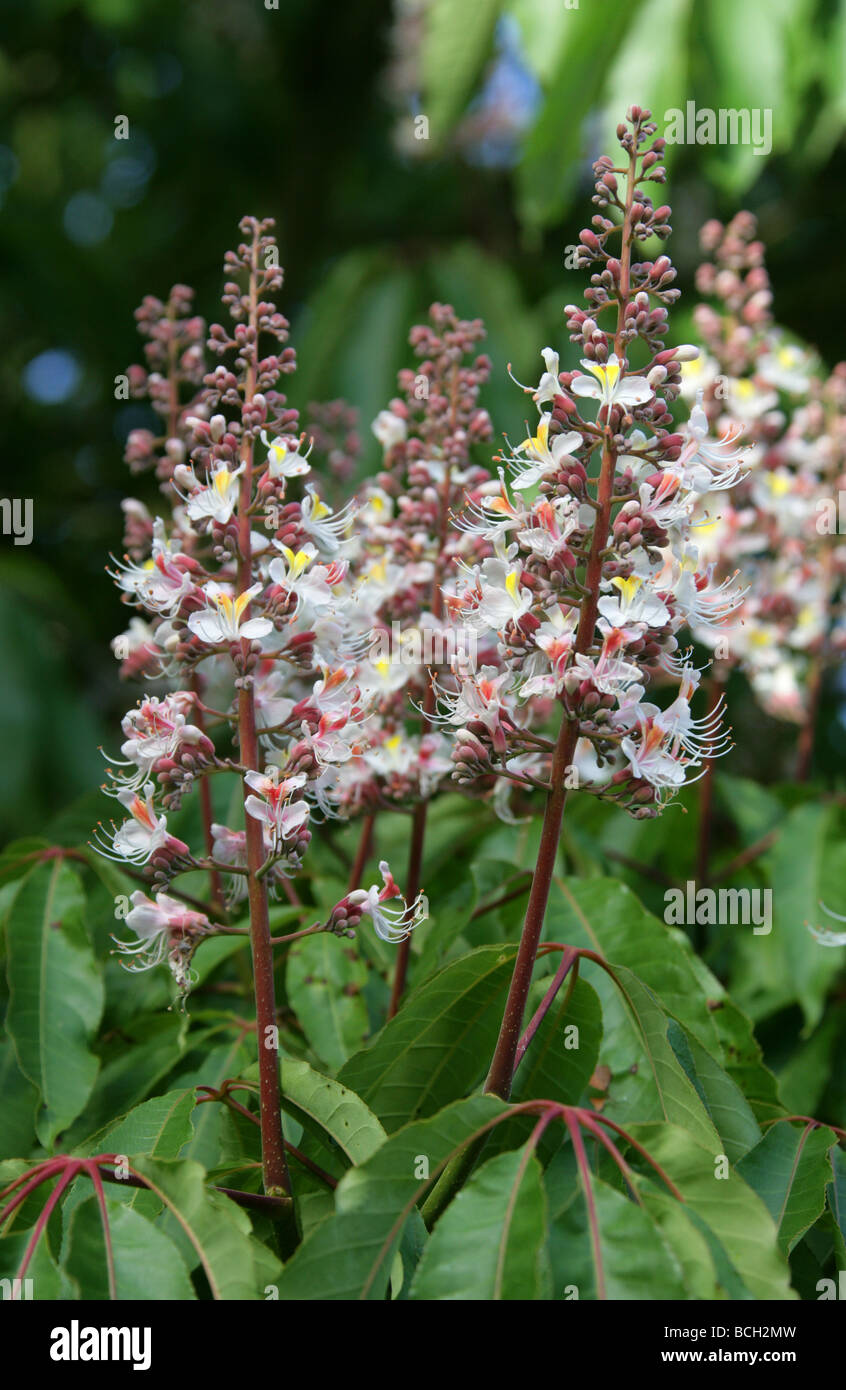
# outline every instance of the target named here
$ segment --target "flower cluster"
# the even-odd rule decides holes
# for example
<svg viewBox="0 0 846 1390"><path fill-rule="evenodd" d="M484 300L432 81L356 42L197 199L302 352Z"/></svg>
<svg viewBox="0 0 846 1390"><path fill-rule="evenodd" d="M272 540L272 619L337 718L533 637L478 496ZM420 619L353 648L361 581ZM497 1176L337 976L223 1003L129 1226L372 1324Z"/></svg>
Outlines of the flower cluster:
<svg viewBox="0 0 846 1390"><path fill-rule="evenodd" d="M147 340L148 371L131 368L129 378L136 395L146 395L163 419L162 432L134 431L127 457L135 468L154 468L165 500L153 517L139 501L125 503L125 557L111 571L126 604L139 611L113 645L126 674L162 683L159 695L146 694L124 718L120 758L111 760L112 787L106 788L129 814L121 823L97 829L100 851L140 871L153 883L154 900L136 893L127 921L138 940L121 946L144 967L168 960L181 990L187 989L191 951L215 927L209 917L226 915L222 890L207 914L187 911L172 883L183 871L208 869L218 890L224 889L229 908L249 895L251 916L260 915L268 892L291 891L288 882L299 871L314 824L344 812L350 801L342 771L369 748L368 723L379 705L367 657L373 611L350 572L356 502L333 509L313 475L310 445L279 388L280 379L295 369L294 349L287 346L288 325L270 298L282 285L270 223L248 218L240 225L246 241L225 258L227 327L215 323L208 334L208 351L219 360L210 368L202 343L203 321L187 317L191 291L176 286L166 304L148 299L138 314ZM369 913L385 940L401 940L426 914L423 896L391 908L385 902L400 897L385 865L386 888L364 891L345 921ZM168 814L199 784L206 840L204 851L196 852L168 831ZM241 780L244 819L240 827L213 820L210 780L218 774ZM330 423L348 428L350 421L335 409ZM335 931L342 904L324 926Z"/></svg>
<svg viewBox="0 0 846 1390"><path fill-rule="evenodd" d="M430 673L448 671L457 653L474 660L475 632L452 625L448 610L460 563L487 554L484 540L461 533L451 526L451 516L490 479L488 471L472 461L473 447L491 438L491 422L477 398L491 366L475 349L484 332L481 322L460 320L449 305L434 304L428 322L411 330L410 341L418 360L417 368L399 372L400 395L375 420L372 428L383 450L383 468L359 490L349 560L357 575L356 599L371 632L370 647L357 675L373 715L368 724L368 747L342 769L338 785L347 805L371 813L385 805L408 805L430 798L451 771L449 742L432 723L435 701Z"/></svg>
<svg viewBox="0 0 846 1390"><path fill-rule="evenodd" d="M697 288L711 301L697 306L694 319L704 350L702 357L682 367L682 394L701 399L711 430L729 442L741 433L750 446L750 472L723 501L717 513L698 517L702 548L724 580L741 564L747 589L742 605L716 644L714 635L693 624L694 635L714 648L721 666L741 665L764 709L777 717L802 722L811 713L822 668L845 650L846 636L840 597L846 566L846 547L838 541L837 497L846 485L846 364L840 364L826 380L814 352L789 339L772 321L769 282L754 218L744 211L726 226L714 221L702 228L701 241L708 258L698 271Z"/></svg>
<svg viewBox="0 0 846 1390"><path fill-rule="evenodd" d="M691 710L701 675L676 639L684 627L717 628L743 599L735 583L714 577L700 550L694 516L707 494L733 486L744 467L743 453L731 439L714 446L701 408L682 427L674 427L670 407L679 395L683 364L697 356L695 347L666 349L667 308L677 297L670 259L636 260L638 243L670 235L668 206L654 206L643 185L663 182L662 143L647 111L632 107L628 125L618 127L622 164L603 156L595 165L595 217L580 237L582 265L593 270L584 308L567 306L567 327L581 351L581 369L561 371L557 351L546 347L538 386L525 388L539 416L524 440L501 453L498 479L482 485L458 519L461 530L491 547L487 559L463 565L462 579L449 604L455 620L497 637L496 657L490 664L456 671L456 689L440 688L439 719L454 730L454 777L463 784L493 775L525 788L582 787L625 806L634 816L654 816L676 789L727 748L719 707L699 718ZM557 740L542 731L558 705L562 716ZM670 698L659 706L652 692L671 686Z"/></svg>

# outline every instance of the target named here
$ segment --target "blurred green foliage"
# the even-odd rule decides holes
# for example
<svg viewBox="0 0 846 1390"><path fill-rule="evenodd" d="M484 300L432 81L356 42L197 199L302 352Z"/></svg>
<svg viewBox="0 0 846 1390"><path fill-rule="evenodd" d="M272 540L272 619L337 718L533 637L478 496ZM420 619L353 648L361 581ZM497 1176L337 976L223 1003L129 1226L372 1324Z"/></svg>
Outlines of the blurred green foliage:
<svg viewBox="0 0 846 1390"><path fill-rule="evenodd" d="M700 223L750 205L768 242L778 319L837 361L842 335L832 308L846 287L841 242L846 5L818 0L587 0L572 9L559 0L404 3L364 0L326 10L302 0L282 0L277 10L258 0L6 0L0 65L0 246L5 272L0 290L0 393L6 430L4 495L35 499L35 541L27 548L2 538L0 707L4 714L0 809L6 831L31 832L100 780L99 742L115 747L118 715L137 695L119 687L107 643L127 618L102 570L109 550L120 548L122 495L156 496L149 478L130 479L120 457L127 430L148 420L142 407L114 399L114 377L140 355L131 313L146 292L162 294L177 280L197 286L199 312L215 317L222 257L244 212L275 216L288 277L283 300L301 362L289 393L296 406L343 396L360 409L365 470L376 461L368 423L391 395L409 329L435 297L488 321L494 370L487 400L498 430L519 431L525 406L505 370L530 380L545 341L566 348L560 309L582 292L581 276L564 268L564 253L586 218L586 173L630 100L667 106L765 106L773 109L774 151L767 160L742 147L678 147L667 194L676 211L672 252L689 290ZM749 737L735 767L776 773L790 750L793 731L768 725L740 698L731 713ZM843 736L826 705L824 765L842 757ZM414 116L428 117L428 140L414 141ZM120 116L128 118L128 140L114 138Z"/></svg>

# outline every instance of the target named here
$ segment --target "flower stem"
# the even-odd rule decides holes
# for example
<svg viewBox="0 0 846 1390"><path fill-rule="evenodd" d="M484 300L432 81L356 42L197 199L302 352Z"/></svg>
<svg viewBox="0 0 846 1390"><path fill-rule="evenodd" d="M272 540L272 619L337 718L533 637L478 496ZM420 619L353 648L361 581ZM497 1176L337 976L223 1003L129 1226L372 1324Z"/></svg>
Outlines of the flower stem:
<svg viewBox="0 0 846 1390"><path fill-rule="evenodd" d="M410 904L417 897L420 887L428 802L424 800L418 804L413 815L408 868L406 882L406 899ZM387 1016L390 1020L396 1015L405 986L410 955L410 936L406 938L398 944L392 992Z"/></svg>
<svg viewBox="0 0 846 1390"><path fill-rule="evenodd" d="M271 944L267 884L258 874L265 860L262 823L245 811L247 877L258 1047L259 1086L263 1179L266 1196L282 1197L292 1193L285 1152L281 1115L273 949ZM245 592L252 583L252 565L250 515L253 481L253 439L246 430L241 448L241 462L246 466L241 478L239 506L239 531L238 594ZM249 768L260 769L253 683L248 671L250 644L246 639L242 644L243 670L238 697L238 721L240 758ZM246 376L243 404L249 405L255 392L257 345L258 261L258 233L253 238L250 280L250 321L253 349ZM249 794L249 787L243 782L244 801Z"/></svg>
<svg viewBox="0 0 846 1390"><path fill-rule="evenodd" d="M365 868L372 851L375 816L371 814L363 817L360 838L348 885L348 893L359 889Z"/></svg>
<svg viewBox="0 0 846 1390"><path fill-rule="evenodd" d="M555 746L538 856L524 924L497 1043L484 1091L509 1100L524 1014L543 925L556 860L567 794L566 773L572 762L579 733L579 720L563 716ZM584 579L585 590L573 651L575 656L587 654L594 641L604 554L610 532L616 462L609 408L602 424L602 458L594 503L596 514ZM621 229L620 282L614 350L620 359L624 356L624 330L626 308L631 294L632 211L637 171L636 143L630 153L626 199Z"/></svg>

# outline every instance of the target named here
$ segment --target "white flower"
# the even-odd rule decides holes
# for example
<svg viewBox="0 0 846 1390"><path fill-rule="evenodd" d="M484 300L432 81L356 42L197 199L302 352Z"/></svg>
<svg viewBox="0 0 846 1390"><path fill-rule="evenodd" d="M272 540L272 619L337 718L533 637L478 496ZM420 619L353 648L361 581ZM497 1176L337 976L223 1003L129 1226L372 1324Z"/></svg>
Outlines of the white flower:
<svg viewBox="0 0 846 1390"><path fill-rule="evenodd" d="M204 594L213 601L210 606L188 616L188 627L205 644L212 645L244 639L260 638L272 631L273 625L269 618L255 617L242 622L243 614L253 598L262 591L262 584L256 584L235 597L225 588L212 581L205 586Z"/></svg>
<svg viewBox="0 0 846 1390"><path fill-rule="evenodd" d="M306 484L306 495L301 502L301 524L303 529L325 553L334 554L339 550L342 537L348 529L355 511L355 502L350 502L336 514L321 500L313 484Z"/></svg>
<svg viewBox="0 0 846 1390"><path fill-rule="evenodd" d="M770 352L762 356L756 364L756 372L766 383L791 394L802 394L806 392L810 384L813 361L811 354L804 351L795 344L780 343L775 341Z"/></svg>
<svg viewBox="0 0 846 1390"><path fill-rule="evenodd" d="M304 773L282 778L278 768L272 768L264 775L256 771L250 771L245 774L245 782L257 795L250 795L245 800L245 810L253 818L262 822L268 827L273 846L277 848L284 840L294 838L308 820L309 810L308 805L303 799L291 800L293 794L305 786L307 779Z"/></svg>
<svg viewBox="0 0 846 1390"><path fill-rule="evenodd" d="M167 616L174 614L194 586L189 573L176 561L186 562L186 557L173 550L165 535L163 522L158 517L155 522L151 558L137 565L128 561L116 562L117 572L107 571L124 592L134 595L139 603L150 611Z"/></svg>
<svg viewBox="0 0 846 1390"><path fill-rule="evenodd" d="M362 914L370 914L377 935L389 944L397 944L407 938L415 927L428 917L428 902L424 894L420 893L410 905L405 902L392 876L387 862L381 861L379 866L384 882L382 889L373 885L367 890L357 890L349 895L349 901L357 906ZM391 907L384 906L391 899L398 899L398 905Z"/></svg>
<svg viewBox="0 0 846 1390"><path fill-rule="evenodd" d="M267 450L268 475L274 479L305 475L310 469L308 454L311 450L311 446L305 455L300 454L299 450L302 440L293 451L290 446L290 441L280 436L269 440L265 431L261 431L261 439Z"/></svg>
<svg viewBox="0 0 846 1390"><path fill-rule="evenodd" d="M509 465L514 475L512 486L514 491L522 491L533 487L546 476L559 470L563 459L580 447L583 442L582 436L574 431L554 435L550 445L549 438L549 419L545 416L539 423L536 435L528 438L520 444L515 452L525 451L527 457L535 462L527 468L522 460L515 460Z"/></svg>
<svg viewBox="0 0 846 1390"><path fill-rule="evenodd" d="M143 788L143 796L131 788L124 788L117 792L117 799L130 813L130 818L117 827L112 823L111 833L99 825L95 838L95 848L106 857L140 865L146 864L155 852L169 842L166 815L157 816L153 804L153 786L149 783Z"/></svg>
<svg viewBox="0 0 846 1390"><path fill-rule="evenodd" d="M190 959L200 939L213 929L205 914L190 910L182 903L162 892L157 893L154 901L138 890L129 897L132 907L126 917L126 924L136 935L136 942L125 942L113 937L120 952L134 959L124 967L134 972L152 968L166 959L181 992L186 993L191 983Z"/></svg>
<svg viewBox="0 0 846 1390"><path fill-rule="evenodd" d="M218 463L214 468L208 485L199 487L187 500L186 509L187 515L193 520L209 518L220 524L226 524L232 517L237 502L240 485L239 477L245 470L246 465L242 464L233 472L229 471L224 463Z"/></svg>
<svg viewBox="0 0 846 1390"><path fill-rule="evenodd" d="M836 947L846 945L846 932L834 930L830 928L818 928L810 923L805 924L811 935L819 944L828 947ZM834 912L821 901L820 906L828 916L840 922L846 921L846 917Z"/></svg>
<svg viewBox="0 0 846 1390"><path fill-rule="evenodd" d="M539 405L551 400L562 391L559 381L559 354L549 347L545 347L541 352L547 369L542 375L537 389L533 394L533 398Z"/></svg>
<svg viewBox="0 0 846 1390"><path fill-rule="evenodd" d="M669 622L670 614L665 604L639 576L633 575L625 579L618 576L612 579L611 583L618 591L618 597L604 596L598 600L598 611L615 628L624 628L631 623L639 623L649 627L661 628Z"/></svg>
<svg viewBox="0 0 846 1390"><path fill-rule="evenodd" d="M651 399L654 393L645 377L635 375L629 376L623 375L624 363L612 352L606 365L583 359L581 365L592 375L588 376L579 374L574 377L570 389L575 395L596 400L606 407L616 404L623 406L641 405Z"/></svg>
<svg viewBox="0 0 846 1390"><path fill-rule="evenodd" d="M515 621L530 609L532 602L532 592L520 584L522 568L497 558L490 558L483 561L479 577L481 598L475 611L481 622L496 630L503 628L511 621Z"/></svg>
<svg viewBox="0 0 846 1390"><path fill-rule="evenodd" d="M407 428L406 421L400 416L389 410L382 410L377 416L372 425L373 434L386 452L399 443L404 442L407 436Z"/></svg>

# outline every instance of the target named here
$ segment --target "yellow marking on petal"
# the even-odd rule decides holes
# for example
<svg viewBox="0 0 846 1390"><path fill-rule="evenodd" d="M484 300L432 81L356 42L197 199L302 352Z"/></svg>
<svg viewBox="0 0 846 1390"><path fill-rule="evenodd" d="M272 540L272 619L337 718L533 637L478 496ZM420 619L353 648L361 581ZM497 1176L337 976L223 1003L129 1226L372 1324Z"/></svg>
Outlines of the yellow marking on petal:
<svg viewBox="0 0 846 1390"><path fill-rule="evenodd" d="M234 609L236 625L240 623L240 619L251 600L251 596L246 592L239 595L235 601L234 605Z"/></svg>
<svg viewBox="0 0 846 1390"><path fill-rule="evenodd" d="M734 387L735 394L744 399L748 399L754 396L755 392L755 387L753 382L747 379L742 379L735 382Z"/></svg>
<svg viewBox="0 0 846 1390"><path fill-rule="evenodd" d="M620 591L626 603L630 604L637 593L642 583L641 577L634 575L628 578L623 578L618 576L613 578L612 582Z"/></svg>
<svg viewBox="0 0 846 1390"><path fill-rule="evenodd" d="M221 468L214 476L212 485L220 497L224 497L232 480L232 476L226 468Z"/></svg>
<svg viewBox="0 0 846 1390"><path fill-rule="evenodd" d="M505 589L516 604L519 600L519 588L520 574L516 569L510 571L507 576L505 582Z"/></svg>
<svg viewBox="0 0 846 1390"><path fill-rule="evenodd" d="M781 347L777 353L777 359L781 365L788 368L794 366L799 359L799 355L795 349L791 347Z"/></svg>
<svg viewBox="0 0 846 1390"><path fill-rule="evenodd" d="M227 620L231 622L233 614L233 601L231 595L224 593L218 593L213 595L214 602L217 604L218 608L222 610L226 616Z"/></svg>
<svg viewBox="0 0 846 1390"><path fill-rule="evenodd" d="M311 514L312 519L317 520L330 514L330 508L320 500L317 494L313 494L313 502Z"/></svg>
<svg viewBox="0 0 846 1390"><path fill-rule="evenodd" d="M402 741L402 736L398 734L385 740L384 748L391 753L395 752L400 748Z"/></svg>
<svg viewBox="0 0 846 1390"><path fill-rule="evenodd" d="M776 497L783 497L791 491L791 478L775 473L770 473L767 478L768 485L773 496Z"/></svg>
<svg viewBox="0 0 846 1390"><path fill-rule="evenodd" d="M386 559L374 561L369 570L368 574L368 578L374 579L378 582L383 582L386 578Z"/></svg>
<svg viewBox="0 0 846 1390"><path fill-rule="evenodd" d="M374 663L374 668L382 677L386 679L390 672L390 662L387 658L383 658Z"/></svg>
<svg viewBox="0 0 846 1390"><path fill-rule="evenodd" d="M549 423L548 419L543 419L539 424L535 435L528 438L519 445L519 449L530 448L537 453L541 454L547 451L548 439Z"/></svg>
<svg viewBox="0 0 846 1390"><path fill-rule="evenodd" d="M620 375L620 367L618 363L613 363L609 362L608 364L591 364L589 369L596 377L605 388L613 389L616 385Z"/></svg>

